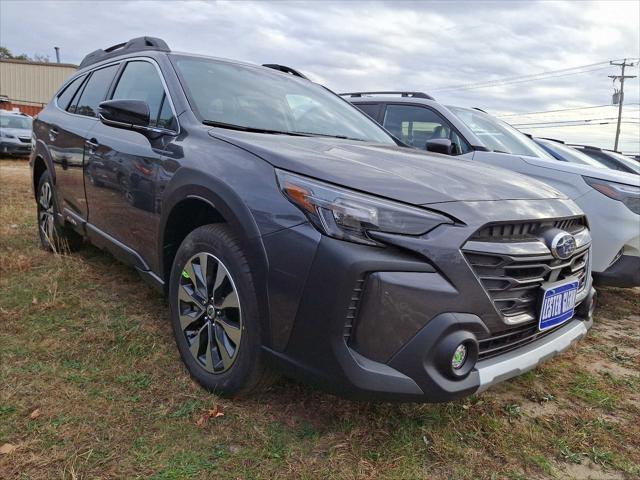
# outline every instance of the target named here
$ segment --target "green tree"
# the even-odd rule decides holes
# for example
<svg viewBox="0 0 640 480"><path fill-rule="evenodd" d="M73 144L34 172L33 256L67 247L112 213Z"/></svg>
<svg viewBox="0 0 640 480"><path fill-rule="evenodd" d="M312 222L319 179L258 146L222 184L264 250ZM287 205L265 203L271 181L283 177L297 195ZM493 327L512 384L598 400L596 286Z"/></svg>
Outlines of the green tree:
<svg viewBox="0 0 640 480"><path fill-rule="evenodd" d="M2 46L0 46L0 59L11 59L26 60L30 60L30 58L25 54L24 53L20 55L13 55L11 51L7 48Z"/></svg>

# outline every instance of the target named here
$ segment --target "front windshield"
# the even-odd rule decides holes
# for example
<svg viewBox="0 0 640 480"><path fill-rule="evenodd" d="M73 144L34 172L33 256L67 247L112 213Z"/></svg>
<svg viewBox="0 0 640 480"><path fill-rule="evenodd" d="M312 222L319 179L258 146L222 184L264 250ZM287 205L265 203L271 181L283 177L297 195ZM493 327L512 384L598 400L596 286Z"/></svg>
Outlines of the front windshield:
<svg viewBox="0 0 640 480"><path fill-rule="evenodd" d="M603 164L583 153L575 149L557 142L541 139L536 139L536 141L544 147L546 147L558 153L562 158L568 162L573 163L587 165L599 168L607 168Z"/></svg>
<svg viewBox="0 0 640 480"><path fill-rule="evenodd" d="M203 121L216 122L252 129L283 133L341 137L378 143L395 144L392 138L372 120L357 109L317 84L296 77L262 68L199 57L179 56L175 55L174 62L193 108Z"/></svg>
<svg viewBox="0 0 640 480"><path fill-rule="evenodd" d="M480 140L486 147L493 151L517 155L523 155L549 159L553 158L546 152L526 136L506 123L498 120L482 112L458 107L448 107L452 112L460 118L466 125Z"/></svg>
<svg viewBox="0 0 640 480"><path fill-rule="evenodd" d="M0 117L0 128L15 129L20 129L31 130L32 126L32 119L29 117L18 115L8 115L2 114Z"/></svg>

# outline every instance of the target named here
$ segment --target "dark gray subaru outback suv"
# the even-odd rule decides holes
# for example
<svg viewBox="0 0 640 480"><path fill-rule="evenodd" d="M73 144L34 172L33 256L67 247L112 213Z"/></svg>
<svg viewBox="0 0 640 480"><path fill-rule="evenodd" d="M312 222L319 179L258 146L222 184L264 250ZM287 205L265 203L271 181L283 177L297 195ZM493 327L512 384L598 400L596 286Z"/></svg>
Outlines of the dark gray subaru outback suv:
<svg viewBox="0 0 640 480"><path fill-rule="evenodd" d="M266 67L172 52L162 40L144 37L89 54L34 122L35 147L31 160L41 243L48 249L77 246L84 238L134 266L141 275L168 295L171 321L179 353L191 375L206 388L227 395L245 393L261 385L267 368L277 368L295 377L352 397L444 401L476 392L523 372L559 352L584 335L591 325L594 300L590 271L590 236L587 221L575 204L547 186L509 172L467 162L462 168L447 157L400 148L388 133L344 100L285 66Z"/></svg>

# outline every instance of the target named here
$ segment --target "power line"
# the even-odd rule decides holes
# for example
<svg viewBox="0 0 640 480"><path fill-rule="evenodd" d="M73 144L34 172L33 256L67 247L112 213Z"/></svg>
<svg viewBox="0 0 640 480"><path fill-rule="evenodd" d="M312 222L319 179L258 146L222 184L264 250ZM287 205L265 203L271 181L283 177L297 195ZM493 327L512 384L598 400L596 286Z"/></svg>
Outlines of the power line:
<svg viewBox="0 0 640 480"><path fill-rule="evenodd" d="M578 69L591 67L603 65L607 65L609 64L608 60L603 62L601 62L585 65L572 67L556 70L541 72L535 74L519 75L500 79L488 80L488 81L463 84L442 88L461 88L478 85L483 85L489 83L493 83L501 81L509 81L527 78L558 73L565 72Z"/></svg>
<svg viewBox="0 0 640 480"><path fill-rule="evenodd" d="M505 114L501 114L495 115L501 118L517 116L526 116L542 114L553 113L582 110L599 108L606 107L612 107L615 105L607 104L599 105L580 107L569 108L540 111L528 112ZM636 105L640 105L640 103L629 103L624 106L627 107Z"/></svg>
<svg viewBox="0 0 640 480"><path fill-rule="evenodd" d="M611 67L610 61L596 63L550 71L541 72L534 74L516 76L482 82L466 84L462 84L449 87L443 87L431 89L432 92L442 91L465 90L482 88L534 81L586 73L594 71L607 69ZM591 67L599 67L597 68L589 68ZM573 70L581 70L576 72Z"/></svg>
<svg viewBox="0 0 640 480"><path fill-rule="evenodd" d="M616 120L618 117L607 117L605 118L584 119L568 120L552 120L540 122L528 122L516 124L511 124L511 126L518 127L526 125L541 125L555 123L560 123L558 124L567 123L575 123L577 122L586 123L604 121L612 120ZM624 120L640 120L640 118L625 118Z"/></svg>
<svg viewBox="0 0 640 480"><path fill-rule="evenodd" d="M608 121L610 122L594 123L581 124L561 125L549 125L543 126L521 127L524 129L540 129L552 128L575 127L593 126L608 125L613 125L618 123L614 121ZM640 122L626 121L622 121L621 124L635 124L640 125Z"/></svg>
<svg viewBox="0 0 640 480"><path fill-rule="evenodd" d="M558 75L548 75L543 77L527 78L520 80L515 80L508 82L498 82L490 84L473 86L473 84L467 87L449 88L431 89L431 92L447 92L463 90L475 90L481 88L501 87L508 85L515 85L520 83L535 82L539 80L548 80L552 78L568 77L574 75L578 75L582 73L587 73L612 68L609 66L604 67L600 67L587 70L583 70L576 72L562 73Z"/></svg>
<svg viewBox="0 0 640 480"><path fill-rule="evenodd" d="M490 87L509 84L540 80L548 78L553 78L559 76L573 75L587 72L595 70L600 70L610 68L610 65L601 66L600 67L576 72L572 70L582 69L598 65L602 65L608 62L603 62L597 64L587 65L580 67L574 67L571 69L564 69L556 71L542 72L537 74L509 77L501 79L489 80L489 81L457 85L432 89L430 91L435 92L442 91L465 90Z"/></svg>
<svg viewBox="0 0 640 480"><path fill-rule="evenodd" d="M430 92L443 92L478 89L511 85L525 83L529 82L570 76L608 69L611 67L609 66L605 66L603 67L595 68L581 71L541 77L523 79L519 80L498 82L490 84L477 85L475 86L471 85L466 87L456 87L436 89L431 89Z"/></svg>

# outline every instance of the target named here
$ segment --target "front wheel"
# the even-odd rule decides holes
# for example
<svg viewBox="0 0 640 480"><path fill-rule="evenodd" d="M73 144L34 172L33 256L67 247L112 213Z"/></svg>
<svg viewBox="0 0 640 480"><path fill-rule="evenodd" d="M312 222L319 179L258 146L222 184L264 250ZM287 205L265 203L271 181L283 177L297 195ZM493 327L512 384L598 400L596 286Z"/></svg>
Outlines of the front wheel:
<svg viewBox="0 0 640 480"><path fill-rule="evenodd" d="M37 189L37 213L39 236L42 248L49 251L60 252L71 251L77 249L82 243L82 237L73 231L57 224L56 219L59 213L53 184L50 173L47 170L40 178Z"/></svg>
<svg viewBox="0 0 640 480"><path fill-rule="evenodd" d="M247 393L258 388L266 377L261 357L261 336L256 295L247 261L238 243L226 225L207 225L198 228L189 234L182 243L177 252L170 277L169 296L173 333L182 359L192 377L206 389L227 396Z"/></svg>

